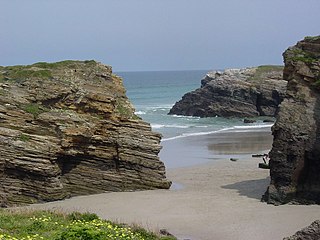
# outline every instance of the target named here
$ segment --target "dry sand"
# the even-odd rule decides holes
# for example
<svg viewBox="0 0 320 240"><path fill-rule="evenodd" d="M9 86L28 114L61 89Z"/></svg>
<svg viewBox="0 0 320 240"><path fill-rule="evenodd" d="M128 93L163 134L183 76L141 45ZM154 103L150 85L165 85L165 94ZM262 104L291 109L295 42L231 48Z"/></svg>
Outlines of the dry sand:
<svg viewBox="0 0 320 240"><path fill-rule="evenodd" d="M172 190L159 190L136 192L108 193L77 197L67 200L50 203L32 205L31 208L54 209L69 211L87 211L96 213L103 218L129 223L138 223L152 230L166 229L180 239L201 240L210 240L247 239L260 240L281 239L294 233L298 230L308 225L313 221L320 218L320 206L316 205L303 206L299 205L289 205L277 206L269 205L260 201L261 196L265 191L269 182L269 171L257 168L260 159L250 157L249 152L265 151L265 147L270 147L270 131L258 131L250 133L234 133L218 135L211 135L169 142L165 151L175 151L174 156L179 158L177 151L184 151L176 146L184 147L181 141L187 141L185 147L199 145L199 165L186 164L193 166L173 168L168 170L167 177L175 183ZM240 159L234 162L229 160L229 156L236 156ZM257 142L262 142L261 146L256 148ZM248 144L255 147L246 149ZM197 148L191 148L194 154ZM189 157L194 159L196 154ZM167 152L164 156L171 156ZM235 145L239 146L237 151Z"/></svg>

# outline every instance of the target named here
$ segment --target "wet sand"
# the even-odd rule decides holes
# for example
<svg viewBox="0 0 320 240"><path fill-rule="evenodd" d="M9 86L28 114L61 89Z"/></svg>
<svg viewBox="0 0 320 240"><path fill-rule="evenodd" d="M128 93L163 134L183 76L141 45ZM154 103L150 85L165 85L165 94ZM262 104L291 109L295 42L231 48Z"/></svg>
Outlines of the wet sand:
<svg viewBox="0 0 320 240"><path fill-rule="evenodd" d="M213 162L220 159L228 159L233 158L242 159L246 159L251 157L253 153L268 153L272 145L272 136L270 127L265 127L263 128L240 129L236 131L223 131L212 134L179 138L174 140L162 142L163 149L160 153L160 158L165 164L168 169L173 168L177 168Z"/></svg>
<svg viewBox="0 0 320 240"><path fill-rule="evenodd" d="M66 211L84 211L94 212L103 218L129 223L136 223L155 231L164 228L175 235L180 239L201 240L227 239L253 239L258 240L281 239L308 225L313 221L320 218L320 206L316 205L303 206L295 205L273 206L260 201L261 196L265 191L269 183L268 170L256 168L261 159L251 157L251 153L265 153L271 146L271 139L270 130L257 129L250 132L227 132L216 134L183 138L164 142L161 157L169 167L167 177L174 182L173 188L169 190L159 190L136 192L108 193L77 197L67 200L49 203L32 205L31 208L42 209L56 209ZM230 161L229 157L236 157L238 161Z"/></svg>

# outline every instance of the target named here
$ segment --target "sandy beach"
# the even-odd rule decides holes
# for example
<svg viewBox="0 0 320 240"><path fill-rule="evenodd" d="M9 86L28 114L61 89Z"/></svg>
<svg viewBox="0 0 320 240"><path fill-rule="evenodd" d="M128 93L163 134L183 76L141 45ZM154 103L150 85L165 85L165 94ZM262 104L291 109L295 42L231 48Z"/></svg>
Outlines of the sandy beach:
<svg viewBox="0 0 320 240"><path fill-rule="evenodd" d="M277 206L269 205L260 201L262 195L265 191L270 180L268 170L259 169L257 166L261 159L251 157L252 154L268 152L271 147L272 138L269 127L265 129L253 129L249 131L236 131L189 137L163 142L163 149L160 156L168 168L167 177L173 181L173 187L169 190L159 190L136 192L106 193L96 195L76 197L62 201L32 205L31 208L40 209L56 209L66 211L96 212L102 218L128 223L136 223L153 230L166 229L180 239L200 240L231 239L252 239L259 240L280 239L293 234L313 221L320 218L320 205L289 205ZM230 162L230 157L238 159Z"/></svg>

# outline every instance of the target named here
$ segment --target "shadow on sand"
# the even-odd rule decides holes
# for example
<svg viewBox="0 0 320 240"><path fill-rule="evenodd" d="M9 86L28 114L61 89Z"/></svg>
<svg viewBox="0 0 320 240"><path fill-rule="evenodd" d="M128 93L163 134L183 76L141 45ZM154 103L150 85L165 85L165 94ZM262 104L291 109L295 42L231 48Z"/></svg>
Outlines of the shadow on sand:
<svg viewBox="0 0 320 240"><path fill-rule="evenodd" d="M270 177L268 177L264 179L252 180L243 181L227 185L221 187L224 189L228 189L237 190L238 194L242 196L246 196L250 198L258 199L260 200L262 196L265 192L270 182Z"/></svg>

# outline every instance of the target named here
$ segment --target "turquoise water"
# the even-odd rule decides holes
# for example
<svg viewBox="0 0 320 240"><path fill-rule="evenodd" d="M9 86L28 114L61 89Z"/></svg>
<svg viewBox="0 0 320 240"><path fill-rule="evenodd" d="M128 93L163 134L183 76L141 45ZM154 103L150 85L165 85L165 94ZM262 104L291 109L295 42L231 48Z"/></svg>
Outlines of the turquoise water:
<svg viewBox="0 0 320 240"><path fill-rule="evenodd" d="M163 141L196 135L205 135L210 133L219 132L227 130L242 131L248 131L252 128L271 126L270 124L264 124L261 120L253 125L244 124L243 119L235 118L228 119L219 117L207 118L203 118L184 116L167 115L170 109L176 101L179 101L183 95L187 92L194 90L200 86L200 81L209 70L195 70L193 71L165 71L143 72L117 72L116 74L122 77L125 86L127 90L127 95L133 104L136 110L136 114L143 118L146 121L150 123L154 131L160 132L163 136Z"/></svg>

